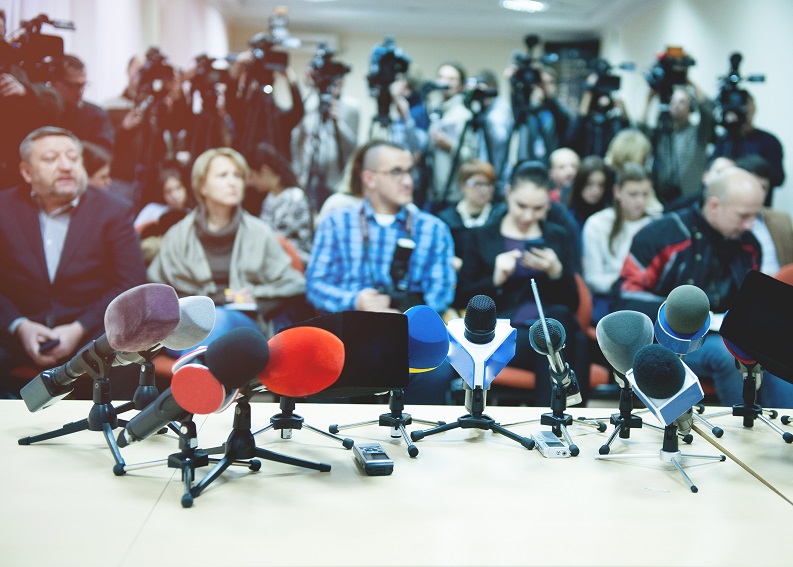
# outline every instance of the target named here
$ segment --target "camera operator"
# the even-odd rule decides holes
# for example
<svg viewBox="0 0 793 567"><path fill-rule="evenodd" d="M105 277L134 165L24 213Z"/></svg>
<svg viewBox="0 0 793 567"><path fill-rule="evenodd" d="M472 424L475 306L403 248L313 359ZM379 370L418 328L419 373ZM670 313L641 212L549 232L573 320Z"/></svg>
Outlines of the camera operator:
<svg viewBox="0 0 793 567"><path fill-rule="evenodd" d="M299 186L303 187L310 199L313 210L317 211L328 196L335 191L342 179L346 163L354 152L358 142L359 118L360 113L358 100L342 96L344 76L349 70L348 66L332 61L333 52L321 46L317 56L309 64L306 71L306 83L312 90L304 100L304 118L292 132L292 159L293 169L298 175Z"/></svg>
<svg viewBox="0 0 793 567"><path fill-rule="evenodd" d="M766 194L764 203L766 207L772 206L773 190L784 182L785 176L783 165L783 146L777 137L770 132L754 127L754 121L756 106L754 98L748 91L743 90L745 102L743 108L744 119L742 124L734 134L729 130L717 139L713 155L718 156L730 157L734 159L753 154L759 155L767 161L770 168L770 186Z"/></svg>
<svg viewBox="0 0 793 567"><path fill-rule="evenodd" d="M605 59L595 58L589 65L593 72L586 78L577 116L572 120L570 135L570 147L581 156L597 155L604 158L609 144L619 131L631 125L622 99L613 96L614 92L619 89L620 77L610 74L611 66Z"/></svg>
<svg viewBox="0 0 793 567"><path fill-rule="evenodd" d="M83 100L83 93L88 82L87 73L84 63L76 56L68 54L57 60L50 86L60 95L63 105L63 111L60 117L60 126L73 132L80 140L94 143L112 152L114 137L114 131L109 117L106 111L94 104Z"/></svg>
<svg viewBox="0 0 793 567"><path fill-rule="evenodd" d="M38 127L49 124L56 124L62 109L62 104L57 94L43 84L30 81L26 72L21 68L17 50L4 40L6 33L6 12L0 9L0 124L2 124L2 135L0 135L0 190L23 183L19 171L19 145L28 133Z"/></svg>

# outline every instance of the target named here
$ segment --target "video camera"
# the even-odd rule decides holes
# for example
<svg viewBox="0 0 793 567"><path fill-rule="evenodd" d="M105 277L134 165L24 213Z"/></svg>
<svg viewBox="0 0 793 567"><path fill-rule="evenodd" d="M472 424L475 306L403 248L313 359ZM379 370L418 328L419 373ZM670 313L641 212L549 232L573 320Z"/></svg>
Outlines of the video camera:
<svg viewBox="0 0 793 567"><path fill-rule="evenodd" d="M688 81L687 76L688 68L695 65L695 60L684 53L682 47L667 47L666 52L658 56L658 61L649 71L645 72L645 78L650 88L658 93L662 103L668 103L671 99L674 86L681 85L686 85Z"/></svg>
<svg viewBox="0 0 793 567"><path fill-rule="evenodd" d="M195 58L195 72L191 82L191 87L193 91L197 91L205 98L217 97L217 85L229 85L231 80L227 60L212 58L203 53Z"/></svg>
<svg viewBox="0 0 793 567"><path fill-rule="evenodd" d="M587 67L597 77L593 85L587 84L592 96L592 101L589 112L602 112L610 110L613 106L613 102L612 93L616 92L621 87L621 77L612 73L613 67L606 59L597 57L589 61ZM617 67L622 70L632 70L636 67L631 63L622 63Z"/></svg>
<svg viewBox="0 0 793 567"><path fill-rule="evenodd" d="M473 112L478 112L482 110L482 106L485 100L498 96L498 90L492 87L480 77L467 78L463 92L463 100L466 107Z"/></svg>
<svg viewBox="0 0 793 567"><path fill-rule="evenodd" d="M378 115L376 120L383 124L387 124L389 120L389 109L392 101L389 86L394 83L399 75L407 72L410 64L410 59L401 48L397 47L392 36L386 36L383 43L375 45L372 49L367 79L371 96L377 100L378 106Z"/></svg>
<svg viewBox="0 0 793 567"><path fill-rule="evenodd" d="M741 53L735 52L729 57L730 67L727 75L720 78L720 89L717 99L717 115L718 123L722 126L731 134L738 134L746 121L746 108L749 94L739 86L743 80L750 82L765 82L765 75L751 75L745 79L740 76L739 69L742 58Z"/></svg>
<svg viewBox="0 0 793 567"><path fill-rule="evenodd" d="M41 34L41 26L45 24L61 29L75 31L74 22L62 20L51 20L46 14L40 14L31 20L21 22L19 33L9 43L0 38L0 73L8 72L12 66L18 66L26 72L31 82L47 82L52 76L57 59L64 55L64 45L63 38L53 35Z"/></svg>
<svg viewBox="0 0 793 567"><path fill-rule="evenodd" d="M301 43L299 39L291 36L287 28L287 8L283 6L278 6L269 19L269 32L261 32L250 38L249 45L253 56L253 60L250 67L252 78L261 84L271 84L273 80L272 73L285 71L288 66L288 54L283 48L295 48L300 47Z"/></svg>
<svg viewBox="0 0 793 567"><path fill-rule="evenodd" d="M516 68L510 79L513 105L513 109L531 109L531 94L535 87L541 84L541 66L556 63L559 59L557 54L544 54L535 60L532 56L532 52L539 42L539 36L530 34L523 38L527 49L527 54L517 53L513 54L513 62Z"/></svg>
<svg viewBox="0 0 793 567"><path fill-rule="evenodd" d="M176 74L174 67L167 62L167 57L156 47L152 47L147 50L144 63L139 72L139 76L138 99L147 99L152 96L154 100L159 100L165 97L168 91L168 83L173 80Z"/></svg>
<svg viewBox="0 0 793 567"><path fill-rule="evenodd" d="M327 118L330 107L332 96L331 92L333 85L351 71L351 67L343 63L334 60L335 52L327 46L326 42L321 42L314 56L308 64L308 71L315 86L319 92L320 100L320 113L323 121Z"/></svg>

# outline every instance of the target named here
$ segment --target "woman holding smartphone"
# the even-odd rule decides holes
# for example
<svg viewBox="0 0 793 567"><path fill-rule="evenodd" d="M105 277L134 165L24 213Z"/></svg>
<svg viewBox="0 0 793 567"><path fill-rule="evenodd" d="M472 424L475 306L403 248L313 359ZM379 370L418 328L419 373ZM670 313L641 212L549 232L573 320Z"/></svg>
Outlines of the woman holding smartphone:
<svg viewBox="0 0 793 567"><path fill-rule="evenodd" d="M462 267L459 273L455 305L463 309L474 295L483 294L495 299L498 318L509 318L518 329L517 353L509 365L535 371L536 377L536 405L545 405L550 398L550 384L547 358L536 354L529 343L527 328L539 318L530 280L535 280L546 317L557 319L567 331L565 358L575 370L584 392L588 379L588 362L578 364L576 350L576 334L582 335L575 315L579 300L574 270L575 238L562 227L545 221L550 202L548 173L544 165L535 161L521 162L514 168L506 194L507 211L498 222L468 231Z"/></svg>

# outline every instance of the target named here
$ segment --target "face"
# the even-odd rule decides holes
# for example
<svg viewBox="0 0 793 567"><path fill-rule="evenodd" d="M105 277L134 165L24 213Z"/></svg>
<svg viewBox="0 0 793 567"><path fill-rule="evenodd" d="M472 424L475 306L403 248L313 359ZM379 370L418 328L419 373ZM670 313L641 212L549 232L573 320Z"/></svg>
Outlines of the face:
<svg viewBox="0 0 793 567"><path fill-rule="evenodd" d="M551 159L551 166L549 170L549 177L560 187L564 186L571 183L577 173L580 166L580 161L578 157L574 152L568 151L554 154Z"/></svg>
<svg viewBox="0 0 793 567"><path fill-rule="evenodd" d="M370 162L366 159L366 168L362 171L361 176L366 195L375 211L384 214L395 214L404 206L412 201L413 197L412 157L409 152L389 147L381 147L373 150L375 154Z"/></svg>
<svg viewBox="0 0 793 567"><path fill-rule="evenodd" d="M531 182L520 182L510 189L507 195L508 214L516 226L525 232L545 218L550 204L550 197L547 189L538 186Z"/></svg>
<svg viewBox="0 0 793 567"><path fill-rule="evenodd" d="M582 200L587 204L594 205L600 202L604 195L606 190L606 176L604 172L600 171L593 171L587 178L585 185L582 189L581 196Z"/></svg>
<svg viewBox="0 0 793 567"><path fill-rule="evenodd" d="M683 121L688 120L690 113L690 98L688 93L682 89L676 89L672 95L669 107L671 116L675 120Z"/></svg>
<svg viewBox="0 0 793 567"><path fill-rule="evenodd" d="M645 215L647 203L652 193L652 184L648 179L641 181L627 181L621 186L616 186L614 190L614 195L615 201L619 204L624 219L630 221L641 219Z"/></svg>
<svg viewBox="0 0 793 567"><path fill-rule="evenodd" d="M45 136L33 142L31 155L28 162L23 161L20 165L20 172L25 181L30 184L32 189L45 205L57 207L66 204L83 192L87 184L87 178L83 165L81 153L76 143L68 136Z"/></svg>
<svg viewBox="0 0 793 567"><path fill-rule="evenodd" d="M729 189L726 196L721 200L712 196L708 198L705 204L705 210L709 224L727 239L734 240L740 238L742 234L752 229L754 223L764 204L764 194L760 185L754 175L739 170L724 172L721 180L729 184Z"/></svg>
<svg viewBox="0 0 793 567"><path fill-rule="evenodd" d="M218 206L235 207L241 204L244 194L245 181L243 173L233 160L226 156L221 155L212 159L208 168L206 179L198 191L208 206Z"/></svg>
<svg viewBox="0 0 793 567"><path fill-rule="evenodd" d="M755 104L752 98L748 97L746 104L746 125L752 125L754 117L756 110Z"/></svg>
<svg viewBox="0 0 793 567"><path fill-rule="evenodd" d="M168 177L163 184L163 197L165 202L171 209L180 210L185 208L187 201L187 191L181 180L175 177Z"/></svg>
<svg viewBox="0 0 793 567"><path fill-rule="evenodd" d="M85 69L79 70L71 68L67 68L63 78L53 81L52 85L60 95L63 101L66 106L77 106L81 101L87 82L87 74Z"/></svg>
<svg viewBox="0 0 793 567"><path fill-rule="evenodd" d="M281 185L281 178L272 168L264 164L258 171L251 171L250 181L253 186L258 190L262 192L269 192L273 190L277 190Z"/></svg>
<svg viewBox="0 0 793 567"><path fill-rule="evenodd" d="M494 189L494 185L485 175L477 173L468 178L465 182L461 184L463 199L474 207L478 209L483 207L492 200Z"/></svg>
<svg viewBox="0 0 793 567"><path fill-rule="evenodd" d="M448 65L443 65L438 69L437 76L437 81L448 85L447 89L444 91L444 95L447 99L462 91L462 80L459 71L452 66Z"/></svg>
<svg viewBox="0 0 793 567"><path fill-rule="evenodd" d="M106 164L94 173L88 180L89 184L100 189L104 189L110 186L111 182L110 165Z"/></svg>

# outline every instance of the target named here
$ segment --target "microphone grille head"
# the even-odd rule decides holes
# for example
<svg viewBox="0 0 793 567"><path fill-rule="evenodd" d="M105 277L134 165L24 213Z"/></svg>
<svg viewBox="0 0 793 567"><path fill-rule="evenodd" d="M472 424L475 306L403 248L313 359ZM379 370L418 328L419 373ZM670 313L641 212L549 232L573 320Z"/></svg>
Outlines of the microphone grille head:
<svg viewBox="0 0 793 567"><path fill-rule="evenodd" d="M684 335L691 335L702 329L708 319L710 308L710 302L704 291L695 285L681 285L674 289L667 298L665 310L667 323L670 329L676 333Z"/></svg>
<svg viewBox="0 0 793 567"><path fill-rule="evenodd" d="M623 375L632 367L634 357L642 347L652 344L654 335L654 328L651 319L643 313L636 311L624 310L610 313L598 322L596 329L597 342L606 359L616 371Z"/></svg>
<svg viewBox="0 0 793 567"><path fill-rule="evenodd" d="M633 366L634 378L638 387L649 397L659 399L668 399L678 392L683 386L685 379L685 370L681 361L672 351L658 344L651 344L640 349L634 358Z"/></svg>
<svg viewBox="0 0 793 567"><path fill-rule="evenodd" d="M208 345L205 355L206 365L209 370L226 389L240 388L255 378L267 364L269 359L269 348L266 338L259 330L248 327L239 327L233 329L217 338Z"/></svg>
<svg viewBox="0 0 793 567"><path fill-rule="evenodd" d="M113 350L129 352L147 350L167 337L177 326L180 321L180 311L178 297L174 289L166 284L150 283L137 286L124 292L111 301L106 310L104 317L104 323L108 342Z"/></svg>
<svg viewBox="0 0 793 567"><path fill-rule="evenodd" d="M558 351L564 346L566 339L566 333L561 323L554 319L550 318L546 318L546 325L548 329L548 334L551 341L551 345L554 351ZM548 346L542 324L541 320L537 320L530 328L531 338L534 345L545 353L549 352Z"/></svg>
<svg viewBox="0 0 793 567"><path fill-rule="evenodd" d="M476 295L470 299L467 305L464 321L465 330L464 335L466 339L475 344L486 344L494 340L497 315L495 302L491 297L484 295Z"/></svg>

